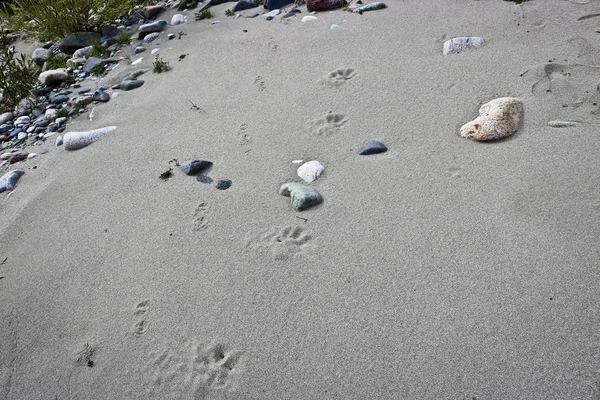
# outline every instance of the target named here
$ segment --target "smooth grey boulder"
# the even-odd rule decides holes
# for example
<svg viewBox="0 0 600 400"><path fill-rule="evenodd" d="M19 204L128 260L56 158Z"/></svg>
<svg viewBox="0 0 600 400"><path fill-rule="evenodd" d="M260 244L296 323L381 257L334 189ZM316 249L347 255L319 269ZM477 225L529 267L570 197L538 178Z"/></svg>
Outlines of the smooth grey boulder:
<svg viewBox="0 0 600 400"><path fill-rule="evenodd" d="M244 10L251 9L258 7L258 4L252 1L246 0L239 0L233 8L233 12L236 12Z"/></svg>
<svg viewBox="0 0 600 400"><path fill-rule="evenodd" d="M60 51L68 54L72 54L75 51L81 48L89 46L95 41L100 41L101 37L100 33L90 32L77 32L69 35L64 38L60 41L56 45Z"/></svg>
<svg viewBox="0 0 600 400"><path fill-rule="evenodd" d="M13 120L14 116L12 112L6 112L0 115L0 125L1 125Z"/></svg>
<svg viewBox="0 0 600 400"><path fill-rule="evenodd" d="M63 82L67 80L68 76L67 72L63 69L56 69L54 70L50 70L40 73L38 79L41 84L47 85L51 85Z"/></svg>
<svg viewBox="0 0 600 400"><path fill-rule="evenodd" d="M19 169L9 171L9 172L0 177L0 193L5 191L14 189L17 183L20 178L25 172Z"/></svg>
<svg viewBox="0 0 600 400"><path fill-rule="evenodd" d="M457 54L464 50L471 48L480 47L485 44L485 40L481 37L458 37L449 40L444 43L443 48L443 55Z"/></svg>
<svg viewBox="0 0 600 400"><path fill-rule="evenodd" d="M127 80L123 80L120 84L120 89L126 91L132 90L140 87L144 84L144 80L132 79L125 79Z"/></svg>
<svg viewBox="0 0 600 400"><path fill-rule="evenodd" d="M84 47L75 51L72 56L73 59L83 58L87 55L91 54L93 51L93 46L88 46Z"/></svg>
<svg viewBox="0 0 600 400"><path fill-rule="evenodd" d="M32 58L33 62L39 66L41 66L51 58L52 54L50 50L42 48L38 48L33 51Z"/></svg>
<svg viewBox="0 0 600 400"><path fill-rule="evenodd" d="M139 27L139 31L141 32L148 33L159 32L167 25L167 21L163 20L157 20L159 21L151 22L153 23L144 24Z"/></svg>
<svg viewBox="0 0 600 400"><path fill-rule="evenodd" d="M112 130L116 129L116 126L111 126L83 132L68 132L63 136L63 140L64 146L66 150L77 150L87 146L95 142Z"/></svg>
<svg viewBox="0 0 600 400"><path fill-rule="evenodd" d="M291 198L291 206L296 211L302 211L312 206L319 204L323 202L323 198L319 192L315 189L307 186L292 182L284 184L280 187L279 194Z"/></svg>

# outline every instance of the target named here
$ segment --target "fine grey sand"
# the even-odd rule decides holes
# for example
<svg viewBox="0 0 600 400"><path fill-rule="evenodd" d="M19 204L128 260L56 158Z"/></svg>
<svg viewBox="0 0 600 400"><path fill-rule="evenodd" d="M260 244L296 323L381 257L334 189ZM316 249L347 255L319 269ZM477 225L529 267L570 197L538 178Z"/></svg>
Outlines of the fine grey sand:
<svg viewBox="0 0 600 400"><path fill-rule="evenodd" d="M143 75L144 85L96 106L92 122L87 114L73 120L66 132L118 126L99 141L73 153L45 145L51 152L26 162L25 174L12 194L0 193L0 258L9 257L0 270L0 399L597 399L600 394L600 162L599 119L600 46L596 31L600 18L577 19L600 11L598 1L535 0L518 5L498 0L388 1L388 8L359 15L341 11L317 13L318 21L300 22L306 11L288 20L228 18L223 14L233 3L212 7L219 23L195 22L190 10L187 24L166 29L187 34L180 39L159 38L160 57L174 66L168 73ZM505 96L523 99L524 112L520 130L505 141L477 143L458 136L460 126L475 118L482 103ZM289 198L277 194L281 183L300 182L292 160L319 160L327 169L311 185L324 196L324 203L301 213L292 211ZM232 180L232 187L222 191L175 170L172 179L159 179L171 160L202 159L212 161L211 178ZM443 41L458 36L482 36L485 46L443 57ZM388 152L362 157L357 152L372 138L387 144ZM548 126L550 120L584 121L575 127L559 129ZM147 52L136 67L151 67L153 57ZM330 31L331 23L345 29Z"/></svg>

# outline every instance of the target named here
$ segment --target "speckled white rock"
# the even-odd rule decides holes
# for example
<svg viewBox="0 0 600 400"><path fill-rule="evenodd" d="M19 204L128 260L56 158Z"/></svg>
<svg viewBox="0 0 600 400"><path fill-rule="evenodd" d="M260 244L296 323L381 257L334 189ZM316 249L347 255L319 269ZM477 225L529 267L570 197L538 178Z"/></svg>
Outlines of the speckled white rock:
<svg viewBox="0 0 600 400"><path fill-rule="evenodd" d="M55 142L56 147L59 147L63 145L63 138L62 136L58 136L56 139L56 144Z"/></svg>
<svg viewBox="0 0 600 400"><path fill-rule="evenodd" d="M499 139L512 135L519 129L521 115L523 111L523 105L520 99L508 97L503 97L491 101L481 106L479 110L479 117L461 127L460 132L460 136L477 141L485 141Z"/></svg>
<svg viewBox="0 0 600 400"><path fill-rule="evenodd" d="M67 72L63 69L57 69L53 70L50 70L40 73L38 79L41 84L50 85L59 82L63 82L67 80L68 76Z"/></svg>
<svg viewBox="0 0 600 400"><path fill-rule="evenodd" d="M56 119L57 116L59 111L58 109L49 109L47 110L46 111L44 117L47 120L52 120Z"/></svg>
<svg viewBox="0 0 600 400"><path fill-rule="evenodd" d="M444 43L443 48L443 55L456 54L466 49L483 46L485 44L485 40L481 37L459 37L448 40Z"/></svg>
<svg viewBox="0 0 600 400"><path fill-rule="evenodd" d="M105 135L112 130L116 129L116 126L111 126L83 132L69 132L64 135L63 139L64 145L66 150L77 150L87 146L88 145L93 143Z"/></svg>
<svg viewBox="0 0 600 400"><path fill-rule="evenodd" d="M174 14L171 20L171 25L177 25L182 24L186 22L186 18L184 15L180 14Z"/></svg>
<svg viewBox="0 0 600 400"><path fill-rule="evenodd" d="M323 172L325 168L320 162L314 160L305 163L298 168L297 173L300 178L309 183L315 181Z"/></svg>

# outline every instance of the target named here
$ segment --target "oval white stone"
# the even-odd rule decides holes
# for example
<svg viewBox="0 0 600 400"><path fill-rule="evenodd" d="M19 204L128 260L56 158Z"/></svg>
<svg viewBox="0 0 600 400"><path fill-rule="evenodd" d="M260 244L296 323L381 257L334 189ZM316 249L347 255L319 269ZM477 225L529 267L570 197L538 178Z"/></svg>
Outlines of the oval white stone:
<svg viewBox="0 0 600 400"><path fill-rule="evenodd" d="M297 171L298 176L306 182L310 183L316 180L323 172L325 168L320 162L314 160L306 163L300 166Z"/></svg>

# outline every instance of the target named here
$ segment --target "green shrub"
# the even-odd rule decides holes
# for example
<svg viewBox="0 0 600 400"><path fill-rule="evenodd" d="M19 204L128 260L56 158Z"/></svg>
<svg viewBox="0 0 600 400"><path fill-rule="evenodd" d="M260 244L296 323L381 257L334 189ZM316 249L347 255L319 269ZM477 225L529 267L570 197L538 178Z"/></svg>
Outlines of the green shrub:
<svg viewBox="0 0 600 400"><path fill-rule="evenodd" d="M192 9L197 7L200 0L182 0L179 5L178 9L181 10L188 9Z"/></svg>
<svg viewBox="0 0 600 400"><path fill-rule="evenodd" d="M198 12L194 14L195 16L195 20L197 21L205 19L213 18L214 17L210 10L208 9L201 12Z"/></svg>
<svg viewBox="0 0 600 400"><path fill-rule="evenodd" d="M160 73L165 72L170 70L171 68L168 62L163 61L162 59L157 56L156 56L154 61L153 64L153 72L156 73Z"/></svg>
<svg viewBox="0 0 600 400"><path fill-rule="evenodd" d="M90 56L102 58L109 57L110 55L110 51L102 44L98 41L93 41L91 44L92 48L92 52L88 55Z"/></svg>
<svg viewBox="0 0 600 400"><path fill-rule="evenodd" d="M37 79L39 72L33 61L22 54L18 56L13 50L9 42L4 33L0 33L0 89L5 100L4 104L0 105L0 110L12 110L22 99L30 97L37 83Z"/></svg>
<svg viewBox="0 0 600 400"><path fill-rule="evenodd" d="M60 39L71 33L82 31L98 31L102 26L113 23L118 18L128 14L133 8L136 3L132 0L14 0L14 3L0 3L0 14L7 22L8 28L17 31L25 29L36 38L42 40L55 40Z"/></svg>
<svg viewBox="0 0 600 400"><path fill-rule="evenodd" d="M97 64L90 70L90 74L96 75L100 75L104 74L105 70L105 66L104 62L101 62Z"/></svg>
<svg viewBox="0 0 600 400"><path fill-rule="evenodd" d="M127 30L121 30L116 36L116 42L118 45L123 46L128 45L131 41L131 37Z"/></svg>
<svg viewBox="0 0 600 400"><path fill-rule="evenodd" d="M55 54L53 54L49 60L47 62L47 69L50 70L62 68L67 68L67 63L68 57L63 56Z"/></svg>
<svg viewBox="0 0 600 400"><path fill-rule="evenodd" d="M234 16L235 14L233 10L232 9L228 9L225 11L225 15L229 17L230 16Z"/></svg>

